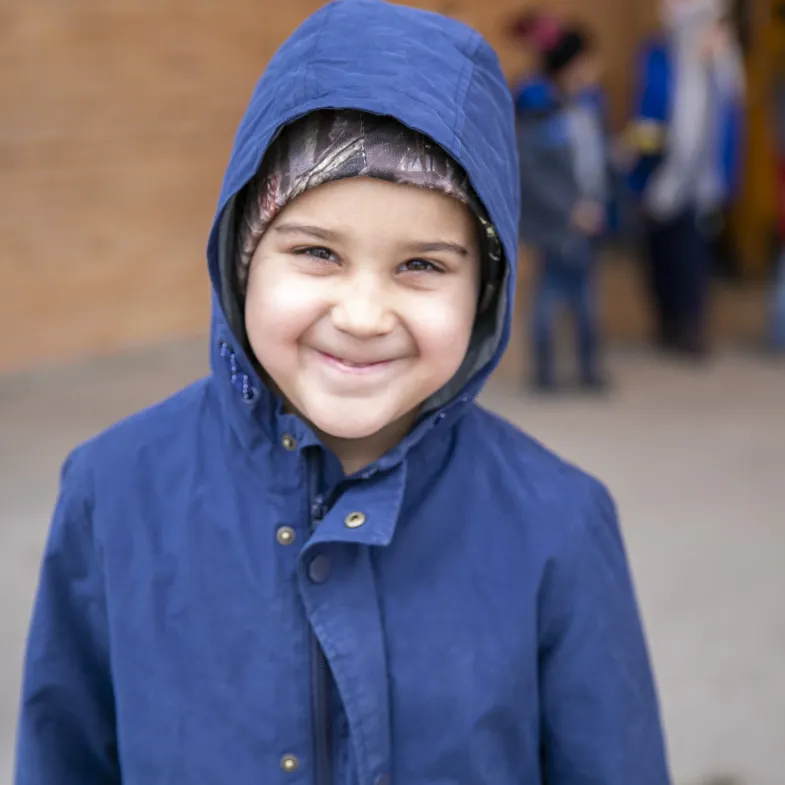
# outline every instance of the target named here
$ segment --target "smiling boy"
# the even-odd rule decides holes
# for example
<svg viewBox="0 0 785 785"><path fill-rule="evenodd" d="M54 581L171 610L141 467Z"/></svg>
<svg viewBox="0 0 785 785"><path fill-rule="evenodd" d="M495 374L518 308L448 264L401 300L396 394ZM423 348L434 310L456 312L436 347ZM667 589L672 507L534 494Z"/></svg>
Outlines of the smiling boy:
<svg viewBox="0 0 785 785"><path fill-rule="evenodd" d="M668 777L653 681L613 502L604 487L473 402L503 353L512 320L519 198L512 102L495 54L476 32L451 19L373 0L341 0L320 10L297 30L268 66L238 132L206 254L214 293L210 376L76 448L66 463L41 574L26 658L17 762L16 785L186 785L304 783L311 785L590 785L666 785Z"/></svg>

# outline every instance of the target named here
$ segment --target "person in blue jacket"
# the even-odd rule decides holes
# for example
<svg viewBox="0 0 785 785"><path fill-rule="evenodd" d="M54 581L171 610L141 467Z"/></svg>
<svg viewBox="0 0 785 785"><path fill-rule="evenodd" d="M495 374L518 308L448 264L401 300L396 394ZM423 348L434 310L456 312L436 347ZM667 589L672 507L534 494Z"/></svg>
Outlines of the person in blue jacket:
<svg viewBox="0 0 785 785"><path fill-rule="evenodd" d="M576 324L580 383L585 390L596 391L606 389L606 379L601 367L598 295L598 244L607 229L611 184L606 135L604 96L599 83L597 44L591 32L574 25L563 24L539 11L520 18L513 30L516 37L535 51L538 65L535 73L516 87L515 92L521 190L520 239L537 254L538 269L532 311L532 334L535 389L553 392L558 386L554 368L553 333L558 308L567 306Z"/></svg>
<svg viewBox="0 0 785 785"><path fill-rule="evenodd" d="M779 245L770 297L770 305L768 318L767 347L776 355L785 356L785 207L783 203L785 196L785 132L785 64L779 62L774 84L773 106L775 147L777 156L779 216L777 223L777 230Z"/></svg>
<svg viewBox="0 0 785 785"><path fill-rule="evenodd" d="M657 341L664 349L702 358L708 349L707 325L709 284L713 265L712 250L722 225L724 209L737 191L742 150L743 108L743 63L722 0L664 0L662 12L666 33L647 42L642 53L633 121L626 136L633 163L630 184L642 208L650 267L650 283L658 328Z"/></svg>
<svg viewBox="0 0 785 785"><path fill-rule="evenodd" d="M778 257L776 275L772 291L769 337L769 346L775 354L785 356L785 252L781 251Z"/></svg>
<svg viewBox="0 0 785 785"><path fill-rule="evenodd" d="M453 785L665 785L669 781L655 688L615 507L605 487L474 402L509 339L515 281L519 197L512 101L496 55L479 34L453 19L376 0L338 0L309 17L270 61L239 127L206 250L213 301L209 376L82 444L68 456L45 553L27 647L18 735L15 785L159 785L163 784Z"/></svg>

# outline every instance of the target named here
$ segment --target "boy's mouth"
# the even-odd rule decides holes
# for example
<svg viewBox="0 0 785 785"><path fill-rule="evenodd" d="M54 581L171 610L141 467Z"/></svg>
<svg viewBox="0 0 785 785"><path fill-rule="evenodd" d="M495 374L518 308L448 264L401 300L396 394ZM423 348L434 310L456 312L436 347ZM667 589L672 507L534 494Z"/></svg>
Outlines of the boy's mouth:
<svg viewBox="0 0 785 785"><path fill-rule="evenodd" d="M316 350L317 355L330 366L346 373L359 374L367 373L383 369L391 365L392 360L365 361L355 360L330 354L322 351Z"/></svg>

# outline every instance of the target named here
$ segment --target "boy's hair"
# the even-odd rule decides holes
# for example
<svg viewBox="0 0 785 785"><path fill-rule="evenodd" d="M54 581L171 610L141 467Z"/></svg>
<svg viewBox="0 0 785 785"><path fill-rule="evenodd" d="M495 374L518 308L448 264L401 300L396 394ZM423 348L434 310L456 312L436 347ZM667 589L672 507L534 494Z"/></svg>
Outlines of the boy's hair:
<svg viewBox="0 0 785 785"><path fill-rule="evenodd" d="M481 250L483 255L481 298L481 309L489 301L500 279L502 251L499 239L464 170L441 148L424 135L404 126L392 118L350 110L319 110L308 114L284 128L268 150L258 171L243 193L239 218L235 281L241 299L246 289L250 262L264 233L277 214L289 203L308 190L340 179L363 176L440 191L468 206L478 220Z"/></svg>
<svg viewBox="0 0 785 785"><path fill-rule="evenodd" d="M594 40L588 32L578 27L573 27L564 32L557 45L547 51L543 55L543 66L546 73L550 76L556 76L578 58L591 53L594 48Z"/></svg>
<svg viewBox="0 0 785 785"><path fill-rule="evenodd" d="M534 48L539 57L542 69L547 77L556 77L579 57L593 51L596 45L594 37L587 29L575 24L565 26L553 17L541 12L533 12L516 17L510 25L510 32L513 38L526 43Z"/></svg>

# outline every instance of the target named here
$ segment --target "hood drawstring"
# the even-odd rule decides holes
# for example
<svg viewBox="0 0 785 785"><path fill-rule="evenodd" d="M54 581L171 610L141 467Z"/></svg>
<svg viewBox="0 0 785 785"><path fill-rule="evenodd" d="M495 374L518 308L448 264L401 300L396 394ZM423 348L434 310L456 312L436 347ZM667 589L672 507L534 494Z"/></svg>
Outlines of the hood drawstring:
<svg viewBox="0 0 785 785"><path fill-rule="evenodd" d="M230 345L222 341L219 345L220 355L223 359L230 374L232 387L241 394L243 401L249 405L255 403L259 396L259 391L252 385L250 377L241 369L238 363L236 354Z"/></svg>

